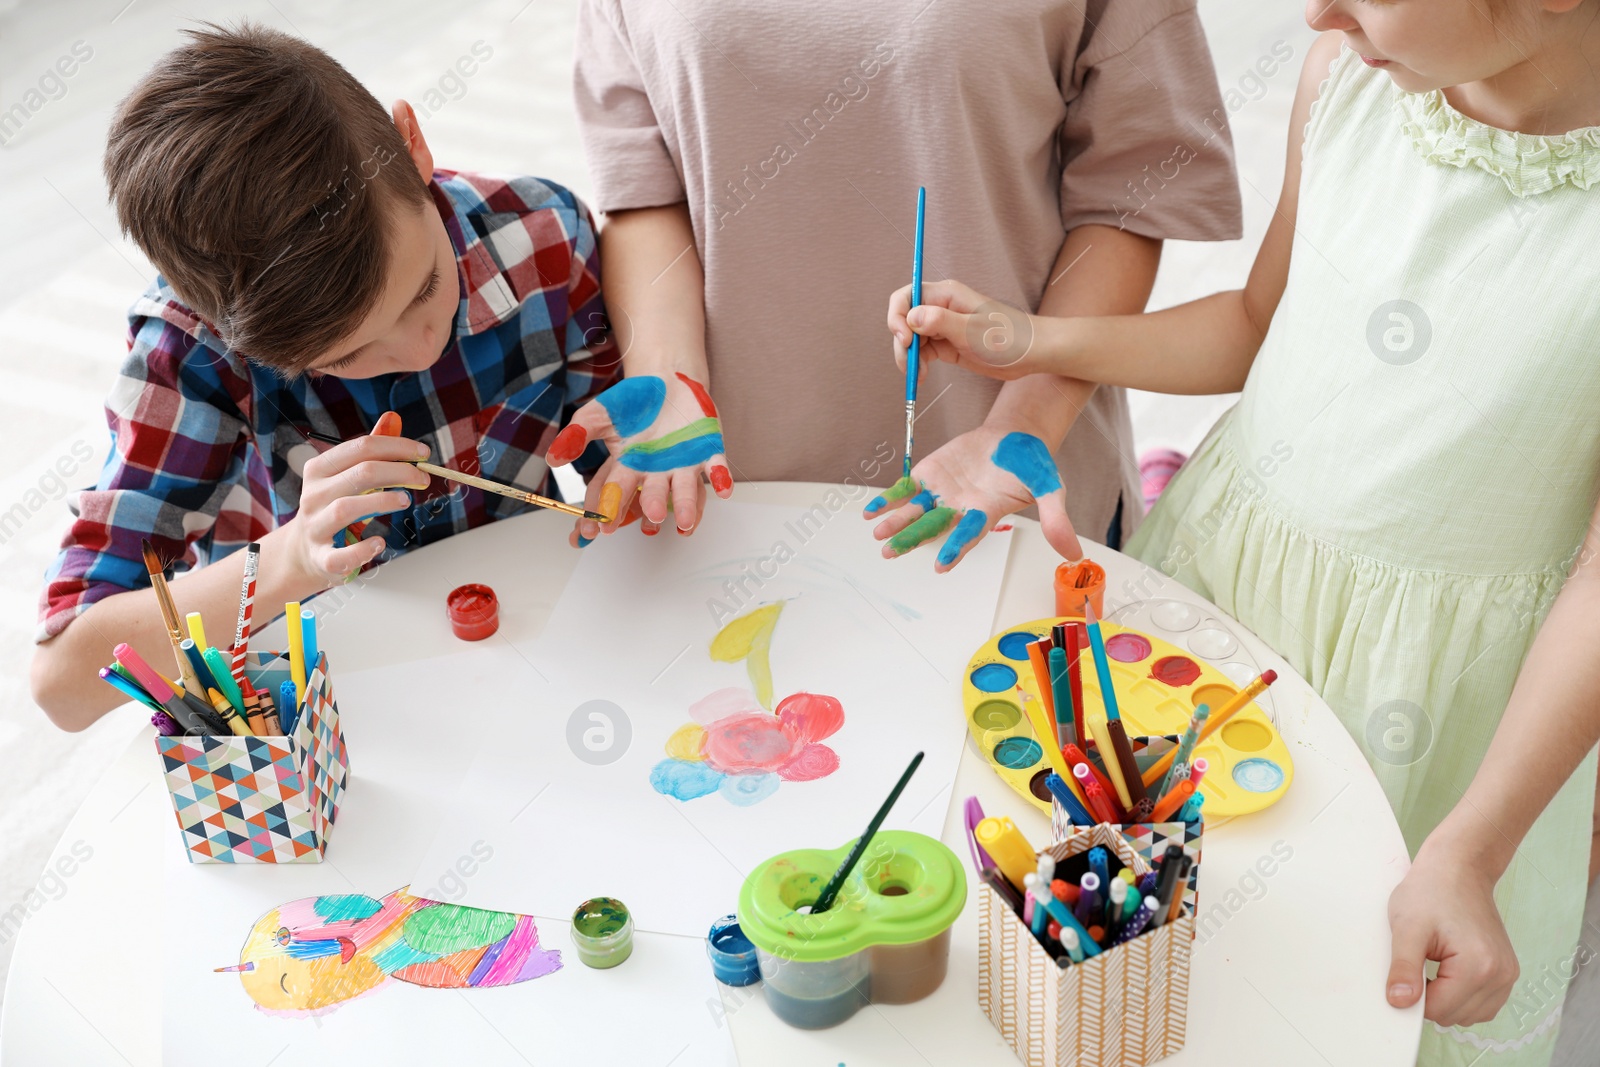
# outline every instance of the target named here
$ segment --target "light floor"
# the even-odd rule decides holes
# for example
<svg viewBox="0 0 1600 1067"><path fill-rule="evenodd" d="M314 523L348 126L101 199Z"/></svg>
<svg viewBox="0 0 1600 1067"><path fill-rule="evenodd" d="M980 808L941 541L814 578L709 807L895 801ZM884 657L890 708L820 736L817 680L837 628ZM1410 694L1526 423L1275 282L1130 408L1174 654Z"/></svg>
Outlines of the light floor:
<svg viewBox="0 0 1600 1067"><path fill-rule="evenodd" d="M95 777L142 725L135 717L109 717L79 736L56 732L29 699L26 677L40 580L66 522L65 489L88 481L107 445L100 405L125 348L125 308L153 274L140 254L117 236L99 173L99 156L112 107L140 72L177 40L178 29L197 17L223 22L245 16L298 33L332 52L382 99L422 97L480 40L494 54L425 125L437 158L447 165L550 176L583 194L589 186L568 100L574 0L462 0L447 4L400 0L354 3L325 0L51 0L47 4L0 0L0 112L19 102L53 63L80 42L93 56L0 149L0 196L5 218L0 257L0 424L7 463L0 467L0 516L21 502L28 514L21 527L0 526L0 975L11 956L9 912L30 907L45 859ZM1152 306L1160 307L1242 283L1281 184L1288 107L1308 38L1297 3L1199 0L1223 88L1236 91L1231 116L1243 188L1245 240L1206 245L1169 244ZM1232 398L1178 398L1141 394L1133 399L1139 450L1161 445L1190 450ZM1569 1001L1560 1064L1590 1064L1600 1031L1600 986L1590 965L1581 972ZM1600 959L1600 896L1592 894L1585 932L1584 960ZM1295 60L1264 79L1254 67L1280 40L1294 48Z"/></svg>

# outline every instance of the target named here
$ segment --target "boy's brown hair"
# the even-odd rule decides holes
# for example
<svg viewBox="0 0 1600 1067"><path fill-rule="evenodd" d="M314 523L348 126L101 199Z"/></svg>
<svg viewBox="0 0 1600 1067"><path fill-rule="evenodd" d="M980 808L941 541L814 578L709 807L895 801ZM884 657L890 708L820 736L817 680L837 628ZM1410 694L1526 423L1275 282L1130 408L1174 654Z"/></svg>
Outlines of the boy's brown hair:
<svg viewBox="0 0 1600 1067"><path fill-rule="evenodd" d="M360 324L382 294L389 266L390 214L396 206L428 204L429 196L391 119L377 100L326 52L280 31L245 22L232 30L209 24L186 32L191 41L164 56L120 105L109 133L103 168L120 223L180 296L237 352L290 374L297 373Z"/></svg>

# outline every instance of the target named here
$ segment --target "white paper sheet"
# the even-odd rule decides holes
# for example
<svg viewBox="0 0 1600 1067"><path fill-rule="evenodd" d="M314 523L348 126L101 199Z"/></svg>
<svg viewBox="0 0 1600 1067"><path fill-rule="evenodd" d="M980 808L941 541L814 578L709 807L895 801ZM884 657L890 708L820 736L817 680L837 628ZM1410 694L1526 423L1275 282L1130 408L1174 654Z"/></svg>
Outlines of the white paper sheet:
<svg viewBox="0 0 1600 1067"><path fill-rule="evenodd" d="M990 535L949 575L933 575L931 551L886 562L853 505L835 508L821 486L816 509L717 504L692 537L617 535L588 547L541 638L521 648L543 682L507 696L527 709L506 734L486 740L418 871L437 871L476 839L491 842L497 859L467 885L463 902L493 909L566 910L589 895L623 898L641 929L701 937L716 917L734 911L745 874L768 856L797 847L838 847L858 834L917 750L926 758L884 825L939 835L965 735L960 704L961 671L973 649L988 637L1009 549L1009 533ZM836 698L843 706L844 725L820 742L838 756L838 769L812 781L766 781L776 791L745 807L718 792L683 801L656 791L650 775L667 758L667 739L691 720L691 706L724 689L755 691L746 662L713 662L709 642L731 618L783 600L770 647L773 704L802 691Z"/></svg>
<svg viewBox="0 0 1600 1067"><path fill-rule="evenodd" d="M257 918L289 900L333 894L382 895L411 883L415 895L464 904L464 888L502 862L501 854L479 836L415 878L422 846L434 835L443 801L460 783L473 746L450 719L453 709L473 708L472 721L486 728L520 714L520 703L506 697L539 682L520 654L507 646L487 644L463 653L417 663L418 669L356 672L332 677L351 757L352 778L323 863L310 865L190 865L174 832L168 836L164 896L147 929L122 933L157 942L164 955L163 1063L209 1067L223 1061L251 1064L582 1063L732 1067L733 1046L701 940L655 934L637 934L634 955L614 970L592 970L579 961L569 938L570 904L536 920L541 948L561 952L560 969L514 985L460 990L420 987L393 980L318 1017L282 1018L260 1012L237 975L213 970L240 962L240 951ZM509 911L533 913L525 893Z"/></svg>

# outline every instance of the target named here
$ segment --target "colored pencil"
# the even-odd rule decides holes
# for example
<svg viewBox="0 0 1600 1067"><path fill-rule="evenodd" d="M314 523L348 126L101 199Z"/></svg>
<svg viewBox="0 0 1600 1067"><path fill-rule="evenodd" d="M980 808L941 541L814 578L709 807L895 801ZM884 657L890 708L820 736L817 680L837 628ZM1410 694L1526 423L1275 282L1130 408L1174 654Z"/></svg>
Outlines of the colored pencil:
<svg viewBox="0 0 1600 1067"><path fill-rule="evenodd" d="M1181 737L1171 765L1155 791L1157 798L1164 798L1174 787L1180 778L1186 778L1188 773L1187 765L1191 758L1200 733L1209 715L1209 705L1201 704L1197 708Z"/></svg>
<svg viewBox="0 0 1600 1067"><path fill-rule="evenodd" d="M244 677L252 619L253 599L256 591L260 546L259 542L251 542L246 548L243 563L243 573L239 607L231 653L230 673L237 683Z"/></svg>
<svg viewBox="0 0 1600 1067"><path fill-rule="evenodd" d="M914 426L920 368L920 335L913 331L907 352L905 398L906 428L903 470L903 477L910 477L913 459ZM914 308L922 303L922 278L926 187L918 187L910 306Z"/></svg>
<svg viewBox="0 0 1600 1067"><path fill-rule="evenodd" d="M1072 773L1061 753L1053 742L1054 735L1051 726L1043 714L1041 701L1033 701L1019 685L1018 688L1019 700L1041 746L1044 750L1054 772L1064 780Z"/></svg>
<svg viewBox="0 0 1600 1067"><path fill-rule="evenodd" d="M1210 714L1200 732L1197 744L1202 743L1224 725L1233 715L1252 701L1277 680L1277 672L1268 670ZM1153 783L1166 773L1177 755L1175 747L1144 771L1143 779L1148 784Z"/></svg>
<svg viewBox="0 0 1600 1067"><path fill-rule="evenodd" d="M811 906L810 914L816 914L826 911L833 903L846 878L857 863L923 758L923 753L919 751L914 756L884 802L872 818L865 831L858 839L855 845L825 886L816 901Z"/></svg>

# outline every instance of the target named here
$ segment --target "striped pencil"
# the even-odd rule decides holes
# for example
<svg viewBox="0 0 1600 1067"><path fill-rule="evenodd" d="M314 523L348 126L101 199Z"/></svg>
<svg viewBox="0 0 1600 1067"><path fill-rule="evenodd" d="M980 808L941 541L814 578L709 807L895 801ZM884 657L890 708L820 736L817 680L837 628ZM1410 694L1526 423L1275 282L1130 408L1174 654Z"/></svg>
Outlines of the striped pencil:
<svg viewBox="0 0 1600 1067"><path fill-rule="evenodd" d="M239 611L233 645L230 669L236 682L242 682L245 677L245 662L247 657L253 601L255 595L260 546L259 542L251 542L246 549Z"/></svg>

